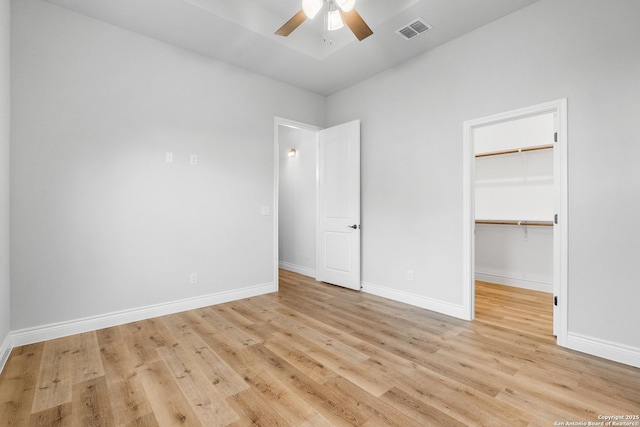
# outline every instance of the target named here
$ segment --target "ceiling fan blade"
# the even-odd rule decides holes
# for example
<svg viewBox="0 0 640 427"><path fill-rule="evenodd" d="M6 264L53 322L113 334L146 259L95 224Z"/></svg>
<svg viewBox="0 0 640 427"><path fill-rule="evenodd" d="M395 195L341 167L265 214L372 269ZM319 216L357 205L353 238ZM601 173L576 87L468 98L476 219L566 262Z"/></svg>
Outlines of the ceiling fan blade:
<svg viewBox="0 0 640 427"><path fill-rule="evenodd" d="M277 30L274 34L286 37L305 21L307 17L303 10L301 10L285 23L282 27Z"/></svg>
<svg viewBox="0 0 640 427"><path fill-rule="evenodd" d="M364 39L373 34L373 32L355 9L350 10L352 11L346 12L339 10L343 21L351 30L360 42Z"/></svg>

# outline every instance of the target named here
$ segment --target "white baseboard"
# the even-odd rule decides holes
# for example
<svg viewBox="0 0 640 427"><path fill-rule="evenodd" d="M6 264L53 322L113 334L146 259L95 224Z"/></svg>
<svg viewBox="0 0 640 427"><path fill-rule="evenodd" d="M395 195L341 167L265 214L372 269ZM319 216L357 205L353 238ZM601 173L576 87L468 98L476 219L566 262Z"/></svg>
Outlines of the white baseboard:
<svg viewBox="0 0 640 427"><path fill-rule="evenodd" d="M91 331L170 314L228 302L278 291L275 284L271 283L229 291L159 304L79 319L17 330L10 333L12 346L19 346Z"/></svg>
<svg viewBox="0 0 640 427"><path fill-rule="evenodd" d="M553 293L553 284L549 283L511 277L500 275L476 272L475 276L476 280L515 287L544 292Z"/></svg>
<svg viewBox="0 0 640 427"><path fill-rule="evenodd" d="M364 282L362 282L362 291L368 293L393 300L433 311L468 321L467 312L462 305L457 305L415 294L397 290L386 287Z"/></svg>
<svg viewBox="0 0 640 427"><path fill-rule="evenodd" d="M10 332L4 340L0 345L0 373L1 373L8 359L10 354L13 347L12 342L12 336Z"/></svg>
<svg viewBox="0 0 640 427"><path fill-rule="evenodd" d="M316 273L315 269L294 264L282 261L279 261L279 268L306 276L314 278L316 277Z"/></svg>
<svg viewBox="0 0 640 427"><path fill-rule="evenodd" d="M571 349L628 365L640 368L640 348L625 345L569 332L567 336L567 343L566 347Z"/></svg>

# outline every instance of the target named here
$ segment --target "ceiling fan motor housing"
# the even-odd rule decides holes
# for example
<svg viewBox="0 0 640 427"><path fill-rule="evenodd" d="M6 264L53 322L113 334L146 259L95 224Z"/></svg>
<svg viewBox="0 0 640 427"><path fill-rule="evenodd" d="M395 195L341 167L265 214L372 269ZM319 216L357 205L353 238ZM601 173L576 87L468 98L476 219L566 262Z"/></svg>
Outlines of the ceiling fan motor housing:
<svg viewBox="0 0 640 427"><path fill-rule="evenodd" d="M348 12L354 9L356 0L302 0L302 7L305 14L309 19L313 19L317 14L321 10L322 10L325 4L328 4L330 8L337 5L343 12Z"/></svg>

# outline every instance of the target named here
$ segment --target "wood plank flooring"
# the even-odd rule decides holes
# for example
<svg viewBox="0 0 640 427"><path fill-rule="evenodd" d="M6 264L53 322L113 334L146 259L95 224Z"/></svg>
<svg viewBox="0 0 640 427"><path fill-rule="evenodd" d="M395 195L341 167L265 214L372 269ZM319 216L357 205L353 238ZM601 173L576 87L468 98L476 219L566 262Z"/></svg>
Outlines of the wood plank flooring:
<svg viewBox="0 0 640 427"><path fill-rule="evenodd" d="M557 347L551 334L550 295L482 283L477 284L477 321L466 322L407 305L321 283L294 273L281 271L280 292L16 348L0 376L0 426L383 426L553 426L555 422L597 422L599 415L640 414L640 369L634 368Z"/></svg>
<svg viewBox="0 0 640 427"><path fill-rule="evenodd" d="M553 335L553 294L500 285L477 280L475 298L476 317L480 322L515 331L517 333L521 332L554 342L557 341Z"/></svg>

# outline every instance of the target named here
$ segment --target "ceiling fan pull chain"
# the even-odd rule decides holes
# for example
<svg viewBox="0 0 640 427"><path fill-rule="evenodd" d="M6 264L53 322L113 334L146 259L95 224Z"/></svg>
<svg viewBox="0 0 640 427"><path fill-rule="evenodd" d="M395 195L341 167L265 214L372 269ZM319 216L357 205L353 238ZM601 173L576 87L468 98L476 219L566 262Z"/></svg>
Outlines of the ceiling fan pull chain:
<svg viewBox="0 0 640 427"><path fill-rule="evenodd" d="M327 39L328 23L329 16L328 13L323 13L324 22L323 29L323 42L326 43L328 39L329 45L332 45L332 40L331 38ZM326 7L329 11L331 4L330 2L325 2L325 5L322 7Z"/></svg>
<svg viewBox="0 0 640 427"><path fill-rule="evenodd" d="M323 13L323 42L326 43L327 39L327 14L325 13Z"/></svg>

